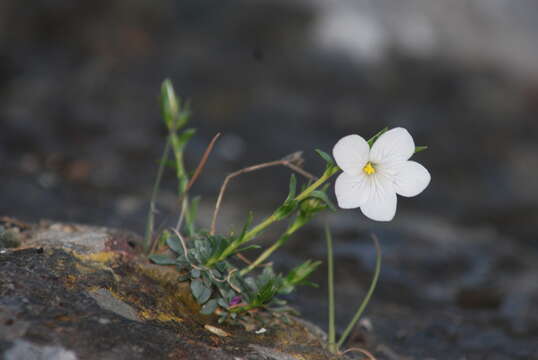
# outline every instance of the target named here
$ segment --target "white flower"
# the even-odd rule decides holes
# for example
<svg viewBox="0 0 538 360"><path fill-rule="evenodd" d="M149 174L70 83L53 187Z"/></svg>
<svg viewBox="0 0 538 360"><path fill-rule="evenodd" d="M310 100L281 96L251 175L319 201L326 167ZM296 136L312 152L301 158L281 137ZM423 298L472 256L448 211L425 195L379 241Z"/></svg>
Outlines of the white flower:
<svg viewBox="0 0 538 360"><path fill-rule="evenodd" d="M415 151L415 145L413 139L406 129L398 127L390 130L381 135L370 148L366 140L355 134L346 136L339 140L333 148L333 155L337 164L343 171L336 180L335 191L339 207L348 209L360 207L363 214L370 219L378 221L391 221L396 213L397 199L396 194L407 197L412 197L421 193L429 184L431 177L428 171L420 164L409 160Z"/></svg>

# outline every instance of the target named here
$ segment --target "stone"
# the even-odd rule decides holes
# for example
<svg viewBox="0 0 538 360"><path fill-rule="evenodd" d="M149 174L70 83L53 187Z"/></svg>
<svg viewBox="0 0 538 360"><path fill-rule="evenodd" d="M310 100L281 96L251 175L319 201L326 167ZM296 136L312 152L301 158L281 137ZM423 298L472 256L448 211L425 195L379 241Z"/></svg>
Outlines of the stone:
<svg viewBox="0 0 538 360"><path fill-rule="evenodd" d="M0 255L0 355L7 360L23 359L36 360L117 359L201 359L205 360L266 359L282 360L303 359L330 359L334 357L323 348L324 332L306 321L289 316L289 324L267 314L268 321L250 331L238 324L218 324L217 317L199 314L200 307L191 296L189 284L178 280L181 275L174 268L150 264L145 257L136 251L140 239L131 234L104 228L67 224L40 224L21 230L21 245L14 249L8 249ZM266 330L257 333L261 327Z"/></svg>

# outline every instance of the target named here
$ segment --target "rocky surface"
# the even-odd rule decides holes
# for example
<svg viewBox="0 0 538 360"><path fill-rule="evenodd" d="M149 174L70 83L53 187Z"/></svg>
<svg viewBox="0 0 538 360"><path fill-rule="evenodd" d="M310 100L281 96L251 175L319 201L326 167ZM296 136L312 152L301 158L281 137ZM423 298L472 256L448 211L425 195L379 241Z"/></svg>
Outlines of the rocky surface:
<svg viewBox="0 0 538 360"><path fill-rule="evenodd" d="M199 315L199 307L191 296L188 283L178 281L179 274L172 269L149 264L137 254L137 237L129 233L79 225L45 224L20 229L12 224L7 224L4 230L16 235L20 243L17 248L2 248L0 256L0 357L6 360L147 359L257 360L331 359L323 349L319 330L298 319L290 318L290 324L269 316L266 322L259 322L259 328L219 324L214 317ZM255 333L263 327L265 332Z"/></svg>

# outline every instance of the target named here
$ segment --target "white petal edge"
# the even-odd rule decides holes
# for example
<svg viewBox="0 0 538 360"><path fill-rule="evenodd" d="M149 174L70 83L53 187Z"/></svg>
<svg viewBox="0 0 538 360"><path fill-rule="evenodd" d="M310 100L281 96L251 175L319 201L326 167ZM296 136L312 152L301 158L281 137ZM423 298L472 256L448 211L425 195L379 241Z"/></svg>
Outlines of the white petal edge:
<svg viewBox="0 0 538 360"><path fill-rule="evenodd" d="M343 172L337 177L335 184L335 193L339 207L345 209L351 209L359 207L367 202L370 191L370 188L367 176L362 173L356 176Z"/></svg>
<svg viewBox="0 0 538 360"><path fill-rule="evenodd" d="M415 144L413 138L406 129L399 127L390 130L381 135L375 142L372 147L370 153L369 160L374 163L381 164L402 161L408 160L415 152Z"/></svg>
<svg viewBox="0 0 538 360"><path fill-rule="evenodd" d="M369 197L366 203L360 207L363 214L367 217L373 220L387 222L393 219L395 215L397 206L397 197L390 178L382 176L375 176L375 179L371 183L371 185Z"/></svg>
<svg viewBox="0 0 538 360"><path fill-rule="evenodd" d="M422 192L429 184L431 179L431 175L425 167L414 161L406 161L400 165L395 169L394 186L396 193L405 197L411 197L416 196Z"/></svg>
<svg viewBox="0 0 538 360"><path fill-rule="evenodd" d="M365 139L358 135L352 134L342 138L337 142L333 148L333 156L338 166L346 173L353 175L359 175L362 171L362 169L368 160L369 152L370 151L369 146Z"/></svg>

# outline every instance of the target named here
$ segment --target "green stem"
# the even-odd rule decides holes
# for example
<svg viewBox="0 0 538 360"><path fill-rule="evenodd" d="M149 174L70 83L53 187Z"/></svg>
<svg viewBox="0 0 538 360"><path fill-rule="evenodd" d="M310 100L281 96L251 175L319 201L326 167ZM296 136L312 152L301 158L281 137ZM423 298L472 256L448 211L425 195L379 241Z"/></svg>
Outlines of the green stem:
<svg viewBox="0 0 538 360"><path fill-rule="evenodd" d="M332 237L328 223L327 225L326 223L325 230L327 246L327 255L328 277L328 344L328 349L331 353L336 354L339 348L336 346L335 331L335 314L334 291L334 275L333 252Z"/></svg>
<svg viewBox="0 0 538 360"><path fill-rule="evenodd" d="M182 194L184 191L188 182L188 180L184 166L183 161L183 152L181 149L177 135L175 133L171 133L172 142L174 155L176 159L176 176L179 182L178 190L178 194Z"/></svg>
<svg viewBox="0 0 538 360"><path fill-rule="evenodd" d="M160 186L161 181L164 170L168 156L170 148L170 137L168 137L163 152L158 169L156 179L153 187L149 211L147 220L146 227L144 242L144 250L146 254L150 249L154 227L154 217L156 209L156 200Z"/></svg>
<svg viewBox="0 0 538 360"><path fill-rule="evenodd" d="M305 199L314 191L329 179L333 175L341 169L337 166L333 166L326 170L320 178L294 198L294 201L298 202ZM279 218L273 214L267 218L255 227L246 233L243 239L242 243L248 242L255 237L269 226Z"/></svg>
<svg viewBox="0 0 538 360"><path fill-rule="evenodd" d="M366 296L360 305L357 311L352 319L344 331L336 345L336 349L340 348L347 338L362 314L368 303L374 291L379 277L381 266L381 249L377 237L372 233L372 237L376 250L376 259L375 270L373 278Z"/></svg>
<svg viewBox="0 0 538 360"><path fill-rule="evenodd" d="M272 214L245 234L241 241L230 245L218 258L212 259L207 262L206 266L210 267L219 262L225 259L237 250L242 245L248 242L254 238L273 223L280 219L276 214ZM330 166L323 174L320 178L294 198L293 201L298 202L305 199L314 191L341 169L336 166Z"/></svg>
<svg viewBox="0 0 538 360"><path fill-rule="evenodd" d="M290 236L306 223L305 219L298 217L296 221L292 225L272 246L268 248L253 262L246 268L245 268L240 271L240 275L243 276L245 275L261 264L263 262L275 251L286 243Z"/></svg>
<svg viewBox="0 0 538 360"><path fill-rule="evenodd" d="M300 201L305 199L306 198L315 190L331 177L341 169L337 166L330 166L324 173L320 178L311 185L295 198L296 201Z"/></svg>

